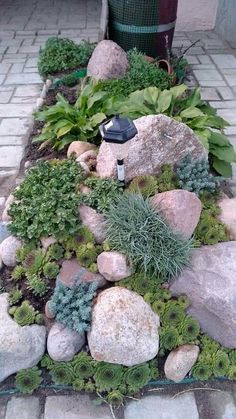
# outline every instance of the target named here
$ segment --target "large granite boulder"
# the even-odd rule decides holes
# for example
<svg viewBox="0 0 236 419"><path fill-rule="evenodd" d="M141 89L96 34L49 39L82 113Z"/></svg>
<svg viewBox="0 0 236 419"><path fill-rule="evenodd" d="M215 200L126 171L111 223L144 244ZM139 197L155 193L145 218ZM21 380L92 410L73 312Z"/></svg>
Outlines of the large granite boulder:
<svg viewBox="0 0 236 419"><path fill-rule="evenodd" d="M150 200L151 204L156 208L158 213L160 213L173 230L181 234L186 238L190 238L192 235L199 221L202 207L201 202L197 195L191 192L184 190L172 190L167 192L159 193L155 194Z"/></svg>
<svg viewBox="0 0 236 419"><path fill-rule="evenodd" d="M8 303L8 293L0 294L0 382L12 374L17 372L17 371L35 366L39 362L43 355L45 350L46 334L46 329L44 326L34 325L21 327L12 319L8 313L9 304Z"/></svg>
<svg viewBox="0 0 236 419"><path fill-rule="evenodd" d="M198 249L193 250L192 255L191 268L184 271L173 283L170 288L171 292L175 295L179 295L184 294L188 296L191 302L191 306L188 310L199 322L203 331L207 333L225 347L236 348L236 249L236 241L232 241L209 246L204 246Z"/></svg>
<svg viewBox="0 0 236 419"><path fill-rule="evenodd" d="M145 362L152 359L157 355L159 347L159 336L158 332L159 322L159 316L153 312L149 306L140 295L121 287L114 287L101 292L98 296L92 312L92 320L91 329L88 335L88 342L90 351L93 358L98 361L103 361L131 366Z"/></svg>
<svg viewBox="0 0 236 419"><path fill-rule="evenodd" d="M89 230L93 233L96 243L100 244L105 240L106 236L105 219L104 215L99 213L94 209L86 205L82 204L81 204L79 208L79 213L82 224L83 224L90 229Z"/></svg>
<svg viewBox="0 0 236 419"><path fill-rule="evenodd" d="M166 360L164 367L165 374L167 379L171 380L177 383L182 381L191 369L196 362L199 354L199 347L196 345L185 344L171 351Z"/></svg>
<svg viewBox="0 0 236 419"><path fill-rule="evenodd" d="M197 158L205 156L206 152L200 141L195 135L191 129L184 124L166 116L162 115L150 115L139 118L134 121L138 133L134 138L129 141L129 151L128 156L125 160L125 175L126 181L130 181L136 176L149 174L154 175L159 173L162 165L168 163L173 165L183 159L186 155L191 154L192 158ZM108 143L102 142L97 158L97 172L100 177L116 177L116 161L113 156Z"/></svg>
<svg viewBox="0 0 236 419"><path fill-rule="evenodd" d="M12 235L10 235L10 236L3 240L0 245L0 256L4 264L8 267L13 267L17 264L16 257L16 253L18 249L22 246L22 242L19 239Z"/></svg>
<svg viewBox="0 0 236 419"><path fill-rule="evenodd" d="M80 334L66 327L62 324L58 322L54 323L49 332L47 342L47 349L50 356L53 360L58 361L68 361L72 360L75 354L78 353L85 343L85 334L84 332Z"/></svg>
<svg viewBox="0 0 236 419"><path fill-rule="evenodd" d="M115 79L120 78L125 75L129 67L129 63L125 52L119 45L114 42L110 40L104 40L99 42L94 50L92 55L88 63L87 70L87 75L99 80Z"/></svg>
<svg viewBox="0 0 236 419"><path fill-rule="evenodd" d="M97 261L98 269L101 275L107 280L113 282L121 280L126 278L132 275L132 267L128 264L127 259L125 255L119 252L115 251L110 251L108 252L103 252L98 256Z"/></svg>
<svg viewBox="0 0 236 419"><path fill-rule="evenodd" d="M231 199L227 198L223 198L218 204L221 210L221 214L219 215L219 219L224 223L226 224L230 237L231 240L236 240L236 197Z"/></svg>

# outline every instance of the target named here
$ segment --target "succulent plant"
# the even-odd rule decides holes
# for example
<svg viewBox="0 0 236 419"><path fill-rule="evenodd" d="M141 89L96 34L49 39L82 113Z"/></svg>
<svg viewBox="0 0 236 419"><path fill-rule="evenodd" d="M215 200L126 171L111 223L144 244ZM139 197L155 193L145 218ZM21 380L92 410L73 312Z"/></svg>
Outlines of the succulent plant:
<svg viewBox="0 0 236 419"><path fill-rule="evenodd" d="M121 365L108 363L104 362L99 362L96 367L96 370L94 376L96 387L101 391L116 389L122 382L124 372L124 368Z"/></svg>
<svg viewBox="0 0 236 419"><path fill-rule="evenodd" d="M22 291L17 288L13 288L9 293L8 299L11 306L12 305L13 305L19 302L22 298Z"/></svg>
<svg viewBox="0 0 236 419"><path fill-rule="evenodd" d="M34 309L29 303L28 301L24 301L21 305L20 307L17 307L14 313L14 319L20 326L31 325L35 320L35 315L36 313Z"/></svg>
<svg viewBox="0 0 236 419"><path fill-rule="evenodd" d="M155 177L150 175L142 175L134 178L131 182L129 186L128 191L132 192L133 193L141 193L144 198L147 198L155 194L155 193L157 189L157 183Z"/></svg>
<svg viewBox="0 0 236 419"><path fill-rule="evenodd" d="M55 384L62 384L66 385L71 384L74 380L74 374L72 365L68 362L56 362L50 369L50 374L52 379Z"/></svg>
<svg viewBox="0 0 236 419"><path fill-rule="evenodd" d="M47 252L47 255L48 259L53 260L57 260L55 261L62 259L64 255L64 248L60 244L56 243L50 246Z"/></svg>
<svg viewBox="0 0 236 419"><path fill-rule="evenodd" d="M192 375L195 379L200 380L207 380L211 377L212 373L211 367L206 363L204 362L197 362L194 366L192 370Z"/></svg>
<svg viewBox="0 0 236 419"><path fill-rule="evenodd" d="M36 367L32 367L34 368L25 369L21 370L16 374L15 383L17 389L22 393L28 394L32 394L34 390L38 388L42 381L41 375L41 371Z"/></svg>
<svg viewBox="0 0 236 419"><path fill-rule="evenodd" d="M122 406L124 402L124 397L122 393L118 390L114 390L110 392L109 392L106 398L107 403L115 406L118 407Z"/></svg>
<svg viewBox="0 0 236 419"><path fill-rule="evenodd" d="M26 274L27 279L26 283L27 285L27 289L29 289L32 293L32 294L36 296L43 297L47 292L49 288L48 288L47 284L44 279L42 279L35 274Z"/></svg>
<svg viewBox="0 0 236 419"><path fill-rule="evenodd" d="M87 268L93 264L94 263L96 263L97 257L97 255L95 247L90 249L88 249L86 245L81 245L76 252L76 256L79 263Z"/></svg>
<svg viewBox="0 0 236 419"><path fill-rule="evenodd" d="M147 362L143 364L141 364L128 368L126 371L124 375L124 381L128 386L130 391L135 393L136 392L147 384L151 377L151 371Z"/></svg>
<svg viewBox="0 0 236 419"><path fill-rule="evenodd" d="M94 370L94 362L92 358L86 353L85 352L81 352L73 358L72 365L74 372L75 377L81 379L86 379L93 376Z"/></svg>

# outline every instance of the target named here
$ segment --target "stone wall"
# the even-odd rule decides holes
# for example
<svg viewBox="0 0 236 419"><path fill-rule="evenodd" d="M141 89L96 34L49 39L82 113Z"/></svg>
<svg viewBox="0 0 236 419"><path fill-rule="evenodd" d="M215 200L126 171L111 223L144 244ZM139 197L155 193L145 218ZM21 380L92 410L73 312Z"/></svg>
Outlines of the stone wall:
<svg viewBox="0 0 236 419"><path fill-rule="evenodd" d="M214 29L218 2L218 0L179 0L178 7L178 13L177 24L176 29L180 31L187 31L206 30ZM236 0L220 0L221 3L231 3L233 4ZM236 14L235 16L235 22L236 20ZM236 33L235 38L236 40Z"/></svg>

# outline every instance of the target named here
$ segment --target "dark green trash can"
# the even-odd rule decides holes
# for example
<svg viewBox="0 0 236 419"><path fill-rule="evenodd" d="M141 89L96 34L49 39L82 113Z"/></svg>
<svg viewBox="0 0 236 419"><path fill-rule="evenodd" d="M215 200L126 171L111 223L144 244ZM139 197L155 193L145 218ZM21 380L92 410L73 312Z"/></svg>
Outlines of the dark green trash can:
<svg viewBox="0 0 236 419"><path fill-rule="evenodd" d="M115 41L126 51L132 48L136 47L147 55L154 57L166 57L167 48L171 49L177 15L177 10L178 0L109 0L109 39Z"/></svg>

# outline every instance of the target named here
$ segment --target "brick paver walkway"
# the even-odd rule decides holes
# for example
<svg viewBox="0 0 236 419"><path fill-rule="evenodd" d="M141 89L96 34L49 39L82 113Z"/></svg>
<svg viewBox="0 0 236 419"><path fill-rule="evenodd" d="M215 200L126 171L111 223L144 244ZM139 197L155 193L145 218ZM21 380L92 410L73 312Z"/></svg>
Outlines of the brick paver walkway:
<svg viewBox="0 0 236 419"><path fill-rule="evenodd" d="M32 113L35 106L36 99L39 95L42 87L42 81L37 72L37 57L40 48L50 36L65 36L77 41L84 39L97 42L101 9L101 0L93 0L1 0L0 5L0 211L3 206L17 175L32 121Z"/></svg>

